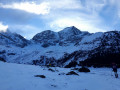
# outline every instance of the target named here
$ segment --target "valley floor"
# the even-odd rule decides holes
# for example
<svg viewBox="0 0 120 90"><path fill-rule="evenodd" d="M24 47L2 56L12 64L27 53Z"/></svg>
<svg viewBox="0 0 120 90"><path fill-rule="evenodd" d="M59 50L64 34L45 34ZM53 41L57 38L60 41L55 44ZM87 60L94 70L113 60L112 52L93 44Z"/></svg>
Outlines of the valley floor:
<svg viewBox="0 0 120 90"><path fill-rule="evenodd" d="M51 69L55 69L59 70L55 72L48 71L48 69L44 67L29 65L16 64L10 63L6 63L0 62L0 90L120 90L120 78L116 78L113 76L114 74L110 68L90 68L91 72L89 73L81 73L76 71L79 75L80 76L72 75L57 75L60 73L66 73L70 71L72 69L60 68L53 68ZM45 75L46 77L47 78L34 77L34 75ZM120 70L119 68L118 73L120 76Z"/></svg>

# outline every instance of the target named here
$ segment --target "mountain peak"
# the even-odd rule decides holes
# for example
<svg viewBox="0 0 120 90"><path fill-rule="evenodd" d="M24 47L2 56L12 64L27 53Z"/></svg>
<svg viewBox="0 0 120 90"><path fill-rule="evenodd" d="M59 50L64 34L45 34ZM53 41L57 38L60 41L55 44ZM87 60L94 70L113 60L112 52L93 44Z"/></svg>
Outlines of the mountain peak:
<svg viewBox="0 0 120 90"><path fill-rule="evenodd" d="M74 26L69 27L65 28L61 31L59 32L58 33L66 35L77 35L81 33L81 31Z"/></svg>
<svg viewBox="0 0 120 90"><path fill-rule="evenodd" d="M54 31L50 30L46 30L41 32L42 33L49 33L53 32L54 34Z"/></svg>
<svg viewBox="0 0 120 90"><path fill-rule="evenodd" d="M20 47L28 46L26 45L30 42L24 38L24 37L19 34L11 32L8 30L5 32L0 32L0 37L1 45L14 45Z"/></svg>
<svg viewBox="0 0 120 90"><path fill-rule="evenodd" d="M74 26L69 27L72 29L78 29Z"/></svg>
<svg viewBox="0 0 120 90"><path fill-rule="evenodd" d="M58 38L58 33L50 30L45 30L47 31L44 31L35 35L32 39L35 41L40 42L38 43L47 42L49 41L50 44L50 40L52 42L56 41L59 37Z"/></svg>

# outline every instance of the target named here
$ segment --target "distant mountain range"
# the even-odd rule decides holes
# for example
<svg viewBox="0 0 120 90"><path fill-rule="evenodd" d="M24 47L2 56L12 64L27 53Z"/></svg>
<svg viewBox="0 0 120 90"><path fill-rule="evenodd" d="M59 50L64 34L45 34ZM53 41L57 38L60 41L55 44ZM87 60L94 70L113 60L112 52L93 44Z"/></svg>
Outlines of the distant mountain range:
<svg viewBox="0 0 120 90"><path fill-rule="evenodd" d="M101 32L93 33L85 32L81 31L75 27L73 25L72 27L68 27L62 30L63 31L56 32L49 30L44 31L35 35L31 40L26 40L25 38L18 34L9 32L0 32L0 57L8 62L17 63L31 64L40 65L47 65L51 64L57 66L69 67L74 66L77 64L83 65L87 65L89 66L101 64L101 65L105 64L107 65L113 62L120 64L120 59L119 61L120 55L120 32L118 31Z"/></svg>

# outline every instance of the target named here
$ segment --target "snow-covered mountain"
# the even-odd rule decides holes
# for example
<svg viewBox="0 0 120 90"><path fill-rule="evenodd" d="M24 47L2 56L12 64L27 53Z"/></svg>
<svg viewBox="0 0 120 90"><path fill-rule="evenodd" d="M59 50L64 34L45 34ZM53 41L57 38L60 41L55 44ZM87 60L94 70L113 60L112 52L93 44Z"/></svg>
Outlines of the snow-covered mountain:
<svg viewBox="0 0 120 90"><path fill-rule="evenodd" d="M76 43L81 41L81 39L85 36L89 35L91 34L87 32L83 32L76 28L77 27L71 26L73 27L68 27L59 32L58 32L60 40L64 42L67 41L72 43Z"/></svg>
<svg viewBox="0 0 120 90"><path fill-rule="evenodd" d="M75 44L79 43L84 36L88 36L91 35L91 34L87 32L83 32L76 28L77 27L71 26L73 27L68 27L64 29L63 30L58 32L54 32L50 30L47 30L42 32L35 35L32 39L33 40L36 42L43 44L43 46L47 45L45 46L52 46L50 45L55 46L57 44L59 44L61 46L68 46L72 43Z"/></svg>
<svg viewBox="0 0 120 90"><path fill-rule="evenodd" d="M29 41L25 39L25 38L20 35L16 33L12 33L9 31L5 31L7 32L0 32L0 45L14 45L20 47L24 47L28 45Z"/></svg>
<svg viewBox="0 0 120 90"><path fill-rule="evenodd" d="M44 44L55 45L59 40L59 38L58 33L54 32L50 30L45 30L47 31L44 31L35 35L32 39L33 40L39 43Z"/></svg>
<svg viewBox="0 0 120 90"><path fill-rule="evenodd" d="M20 35L18 34L7 32L3 33L0 33L0 57L5 59L8 62L21 63L32 64L43 65L52 64L60 66L66 66L73 62L74 61L78 63L81 61L87 60L99 53L100 54L109 52L112 53L120 53L120 32L118 31L111 31L103 33L103 32L92 33L80 31L80 30L73 26L72 27L68 27L58 32L56 32L49 30L44 31L35 35L31 40L27 40Z"/></svg>

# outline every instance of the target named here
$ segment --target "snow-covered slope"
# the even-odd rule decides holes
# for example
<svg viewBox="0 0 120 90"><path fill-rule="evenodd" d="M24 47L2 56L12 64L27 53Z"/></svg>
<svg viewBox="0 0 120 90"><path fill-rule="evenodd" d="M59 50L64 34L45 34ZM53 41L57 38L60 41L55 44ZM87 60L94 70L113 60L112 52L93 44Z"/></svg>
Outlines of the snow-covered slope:
<svg viewBox="0 0 120 90"><path fill-rule="evenodd" d="M48 68L38 66L26 65L18 64L6 63L0 62L0 90L119 90L120 88L120 78L116 78L113 76L114 74L111 70L110 68L90 68L91 72L89 73L82 73L75 71L76 72L80 75L79 76L75 75L64 75L65 72L65 74L72 70L68 69L62 68L55 67L57 68L51 68L54 70L58 70L54 72L48 71ZM46 77L47 78L34 77L34 75L45 75ZM120 70L118 70L118 74L120 75ZM57 75L61 73L63 73L63 75Z"/></svg>
<svg viewBox="0 0 120 90"><path fill-rule="evenodd" d="M50 63L60 66L64 66L68 64L72 61L76 61L78 64L80 60L81 61L85 60L89 58L97 53L103 53L101 52L107 53L104 51L108 51L112 53L114 52L119 53L120 51L120 32L118 31L111 31L103 33L102 32L94 33L90 33L81 31L76 28L77 27L71 26L73 27L68 27L58 32L54 32L50 30L44 31L35 35L32 39L32 40L29 41L25 39L21 36L17 34L8 32L3 33L0 33L0 58L4 58L7 62L22 63L33 64L42 65L46 65Z"/></svg>
<svg viewBox="0 0 120 90"><path fill-rule="evenodd" d="M5 32L0 32L0 45L14 45L20 47L26 47L24 46L28 45L29 41L25 39L25 38L18 34L9 32L9 31Z"/></svg>
<svg viewBox="0 0 120 90"><path fill-rule="evenodd" d="M63 57L65 53L69 53L69 54L73 52L78 50L79 48L80 47L74 47L75 46L73 45L65 47L56 45L58 46L52 46L45 48L40 45L42 44L33 44L28 46L27 46L23 48L21 48L13 46L8 47L6 46L2 46L1 44L0 48L2 52L3 51L5 50L5 51L4 55L6 56L6 60L9 62L22 63L32 63L33 60L40 60L41 55L42 56L45 56L49 58L54 57L56 60L62 57L62 55ZM73 50L73 47L75 48Z"/></svg>

